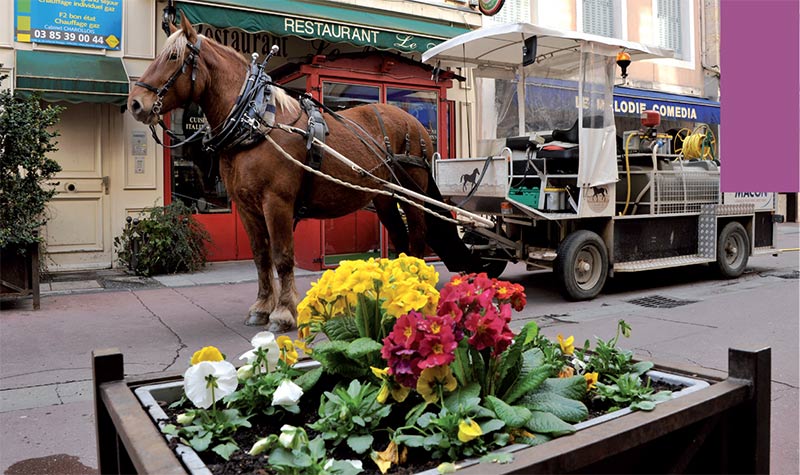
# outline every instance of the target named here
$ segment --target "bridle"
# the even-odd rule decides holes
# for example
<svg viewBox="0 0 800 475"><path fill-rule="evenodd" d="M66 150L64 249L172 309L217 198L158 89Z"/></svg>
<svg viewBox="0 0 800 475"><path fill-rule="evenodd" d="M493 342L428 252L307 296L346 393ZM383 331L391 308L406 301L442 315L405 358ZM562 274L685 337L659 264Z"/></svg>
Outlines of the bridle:
<svg viewBox="0 0 800 475"><path fill-rule="evenodd" d="M134 84L155 93L157 97L151 109L151 113L159 117L158 123L169 136L173 140L178 140L178 136L173 133L163 122L160 116L161 109L163 104L163 98L181 75L186 72L188 66L191 68L191 86L190 93L186 101L185 107L191 103L195 88L197 65L200 54L202 37L198 35L197 40L194 44L188 44L185 46L189 49L189 53L184 59L182 64L167 80L161 87L157 88L144 82L136 81ZM181 142L168 146L164 146L158 137L154 125L150 125L151 132L157 143L168 148L176 148L196 140L205 132L208 127L207 125L195 132L192 136Z"/></svg>

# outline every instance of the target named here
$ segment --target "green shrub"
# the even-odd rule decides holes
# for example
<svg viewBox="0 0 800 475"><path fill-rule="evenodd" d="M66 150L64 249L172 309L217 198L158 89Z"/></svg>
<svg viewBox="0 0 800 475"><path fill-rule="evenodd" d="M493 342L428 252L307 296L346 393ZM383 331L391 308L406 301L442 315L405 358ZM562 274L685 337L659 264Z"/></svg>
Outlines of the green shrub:
<svg viewBox="0 0 800 475"><path fill-rule="evenodd" d="M199 222L192 216L190 209L180 201L176 201L166 206L146 209L144 219L129 222L122 235L114 239L114 244L120 265L127 267L138 275L148 276L150 275L197 271L206 264L207 256L205 244L210 241L209 235Z"/></svg>
<svg viewBox="0 0 800 475"><path fill-rule="evenodd" d="M62 169L58 163L46 155L57 150L54 138L59 134L51 128L58 123L62 107L50 106L43 107L35 96L23 97L15 95L6 89L0 92L0 247L16 245L22 248L29 244L43 241L37 230L47 222L45 210L46 204L57 192L45 183Z"/></svg>

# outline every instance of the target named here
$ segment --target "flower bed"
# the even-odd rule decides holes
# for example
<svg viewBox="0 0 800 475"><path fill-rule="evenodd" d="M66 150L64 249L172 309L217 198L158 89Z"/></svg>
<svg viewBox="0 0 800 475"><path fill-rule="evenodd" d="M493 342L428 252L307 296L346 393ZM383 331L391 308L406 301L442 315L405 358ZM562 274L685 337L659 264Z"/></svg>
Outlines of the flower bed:
<svg viewBox="0 0 800 475"><path fill-rule="evenodd" d="M263 332L252 338L253 349L240 357L247 362L238 371L212 346L196 352L183 380L185 397L175 405L184 409L172 423L162 424L164 432L201 453L215 453L206 459L240 457L246 452L264 468L275 473L357 473L362 470L388 472L418 459L434 460L440 471L452 470L454 462L472 457L507 463L514 457L497 449L537 445L574 432L589 414L586 402L605 404L606 409L652 410L657 402L672 398L668 391L655 392L645 374L653 364L633 361L631 353L616 348L619 337L630 335L630 327L620 320L615 338L576 348L572 336L552 342L542 336L532 322L515 335L509 328L512 310L521 310L526 304L522 286L477 275L456 276L438 293L433 285L439 280L435 270L420 260L403 256L395 260L352 261L322 275L298 307L299 337L297 341ZM280 423L275 433L264 433L245 445L234 437L238 429L264 418ZM320 364L317 368L303 370L296 364L299 347ZM308 413L318 413L315 420L307 419ZM315 342L321 333L329 340Z"/></svg>

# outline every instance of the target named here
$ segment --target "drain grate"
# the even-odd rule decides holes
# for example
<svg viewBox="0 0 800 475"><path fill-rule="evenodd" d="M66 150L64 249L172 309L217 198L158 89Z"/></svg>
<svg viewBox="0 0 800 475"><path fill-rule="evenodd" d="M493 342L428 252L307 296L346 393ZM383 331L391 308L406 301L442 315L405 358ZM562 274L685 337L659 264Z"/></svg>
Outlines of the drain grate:
<svg viewBox="0 0 800 475"><path fill-rule="evenodd" d="M774 276L784 279L799 279L800 277L800 271L795 270L790 273L784 274L777 274Z"/></svg>
<svg viewBox="0 0 800 475"><path fill-rule="evenodd" d="M649 308L673 308L698 302L697 300L688 300L678 299L656 295L645 297L627 301L629 303Z"/></svg>

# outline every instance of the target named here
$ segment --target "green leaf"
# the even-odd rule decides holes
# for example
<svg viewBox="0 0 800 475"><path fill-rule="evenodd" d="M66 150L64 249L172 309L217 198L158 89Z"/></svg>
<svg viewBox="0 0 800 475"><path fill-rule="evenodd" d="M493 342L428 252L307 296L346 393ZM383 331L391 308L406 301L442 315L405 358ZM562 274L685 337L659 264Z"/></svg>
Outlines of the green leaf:
<svg viewBox="0 0 800 475"><path fill-rule="evenodd" d="M479 422L479 425L483 434L487 434L500 429L504 427L505 423L499 419L491 419L487 421Z"/></svg>
<svg viewBox="0 0 800 475"><path fill-rule="evenodd" d="M523 331L525 331L525 338L523 344L525 346L529 345L539 334L539 328L535 321L531 321L523 327Z"/></svg>
<svg viewBox="0 0 800 475"><path fill-rule="evenodd" d="M378 309L376 300L369 298L363 294L358 294L355 312L355 322L360 337L377 337L377 330L380 320L380 316L377 312Z"/></svg>
<svg viewBox="0 0 800 475"><path fill-rule="evenodd" d="M355 340L349 344L346 351L346 355L353 360L360 360L371 353L380 352L383 347L382 344L370 338L363 337Z"/></svg>
<svg viewBox="0 0 800 475"><path fill-rule="evenodd" d="M195 436L190 439L189 442L191 446L195 451L200 452L207 450L212 440L213 433L207 432L201 437Z"/></svg>
<svg viewBox="0 0 800 475"><path fill-rule="evenodd" d="M356 475L362 471L356 467L351 463L345 460L333 460L331 465L325 472L338 475Z"/></svg>
<svg viewBox="0 0 800 475"><path fill-rule="evenodd" d="M503 396L502 399L509 404L513 404L521 397L528 394L542 384L547 378L551 371L551 366L547 365L543 365L535 368L529 372L521 375Z"/></svg>
<svg viewBox="0 0 800 475"><path fill-rule="evenodd" d="M173 435L177 435L179 431L178 431L177 427L173 424L165 424L161 429L162 433Z"/></svg>
<svg viewBox="0 0 800 475"><path fill-rule="evenodd" d="M326 321L322 326L323 333L331 340L352 341L359 338L358 328L357 328L354 317L344 316L340 316Z"/></svg>
<svg viewBox="0 0 800 475"><path fill-rule="evenodd" d="M319 361L325 371L331 374L338 374L350 378L355 378L360 377L366 374L367 369L358 362L347 357L346 353L349 343L342 341L330 341L317 344L314 349L312 356L315 360Z"/></svg>
<svg viewBox="0 0 800 475"><path fill-rule="evenodd" d="M523 347L523 343L527 329L527 325L514 340L514 343L501 355L500 362L498 369L498 379L496 380L501 381L500 388L505 389L505 385L510 385L512 381L505 381L509 372L518 373L520 364L521 355Z"/></svg>
<svg viewBox="0 0 800 475"><path fill-rule="evenodd" d="M404 434L400 435L396 435L394 439L396 443L400 445L404 445L408 447L423 447L424 443L424 437L417 435L407 435Z"/></svg>
<svg viewBox="0 0 800 475"><path fill-rule="evenodd" d="M522 356L523 362L522 369L522 373L528 373L534 370L534 369L543 365L545 360L545 356L541 349L537 348L533 348L523 352Z"/></svg>
<svg viewBox="0 0 800 475"><path fill-rule="evenodd" d="M226 443L217 445L211 449L213 452L219 454L225 461L229 460L231 455L240 448L235 444L231 442Z"/></svg>
<svg viewBox="0 0 800 475"><path fill-rule="evenodd" d="M531 432L548 434L561 435L574 432L575 430L573 426L567 423L550 413L538 411L532 411L532 414L525 427Z"/></svg>
<svg viewBox="0 0 800 475"><path fill-rule="evenodd" d="M568 378L547 378L537 392L544 393L548 392L557 394L570 399L578 400L582 400L586 394L587 390L587 386L586 379L582 376L575 376Z"/></svg>
<svg viewBox="0 0 800 475"><path fill-rule="evenodd" d="M319 380L323 372L323 367L318 367L311 370L305 372L294 380L294 383L301 387L301 388L305 393L312 389Z"/></svg>
<svg viewBox="0 0 800 475"><path fill-rule="evenodd" d="M640 376L648 371L654 367L654 363L649 361L641 361L643 362L638 362L632 365L630 371L635 374Z"/></svg>
<svg viewBox="0 0 800 475"><path fill-rule="evenodd" d="M457 412L460 405L466 407L467 401L479 397L481 388L477 382L474 382L464 387L460 387L455 391L446 396L444 401L444 405L450 412Z"/></svg>
<svg viewBox="0 0 800 475"><path fill-rule="evenodd" d="M553 393L537 393L526 397L520 403L532 411L540 411L550 413L562 420L569 422L578 422L588 417L588 410L582 402L566 398L560 395Z"/></svg>
<svg viewBox="0 0 800 475"><path fill-rule="evenodd" d="M652 411L656 406L655 402L647 400L643 401L633 402L629 407L632 410Z"/></svg>
<svg viewBox="0 0 800 475"><path fill-rule="evenodd" d="M495 463L504 464L512 462L514 458L513 454L509 453L492 453L485 455L479 459L481 463Z"/></svg>
<svg viewBox="0 0 800 475"><path fill-rule="evenodd" d="M347 438L347 445L355 452L359 454L363 454L369 449L370 449L374 439L373 436L368 434L369 435L354 435Z"/></svg>
<svg viewBox="0 0 800 475"><path fill-rule="evenodd" d="M531 411L525 407L519 406L512 406L507 404L503 401L493 396L487 396L487 399L498 418L502 420L509 428L518 428L523 426L531 416Z"/></svg>

